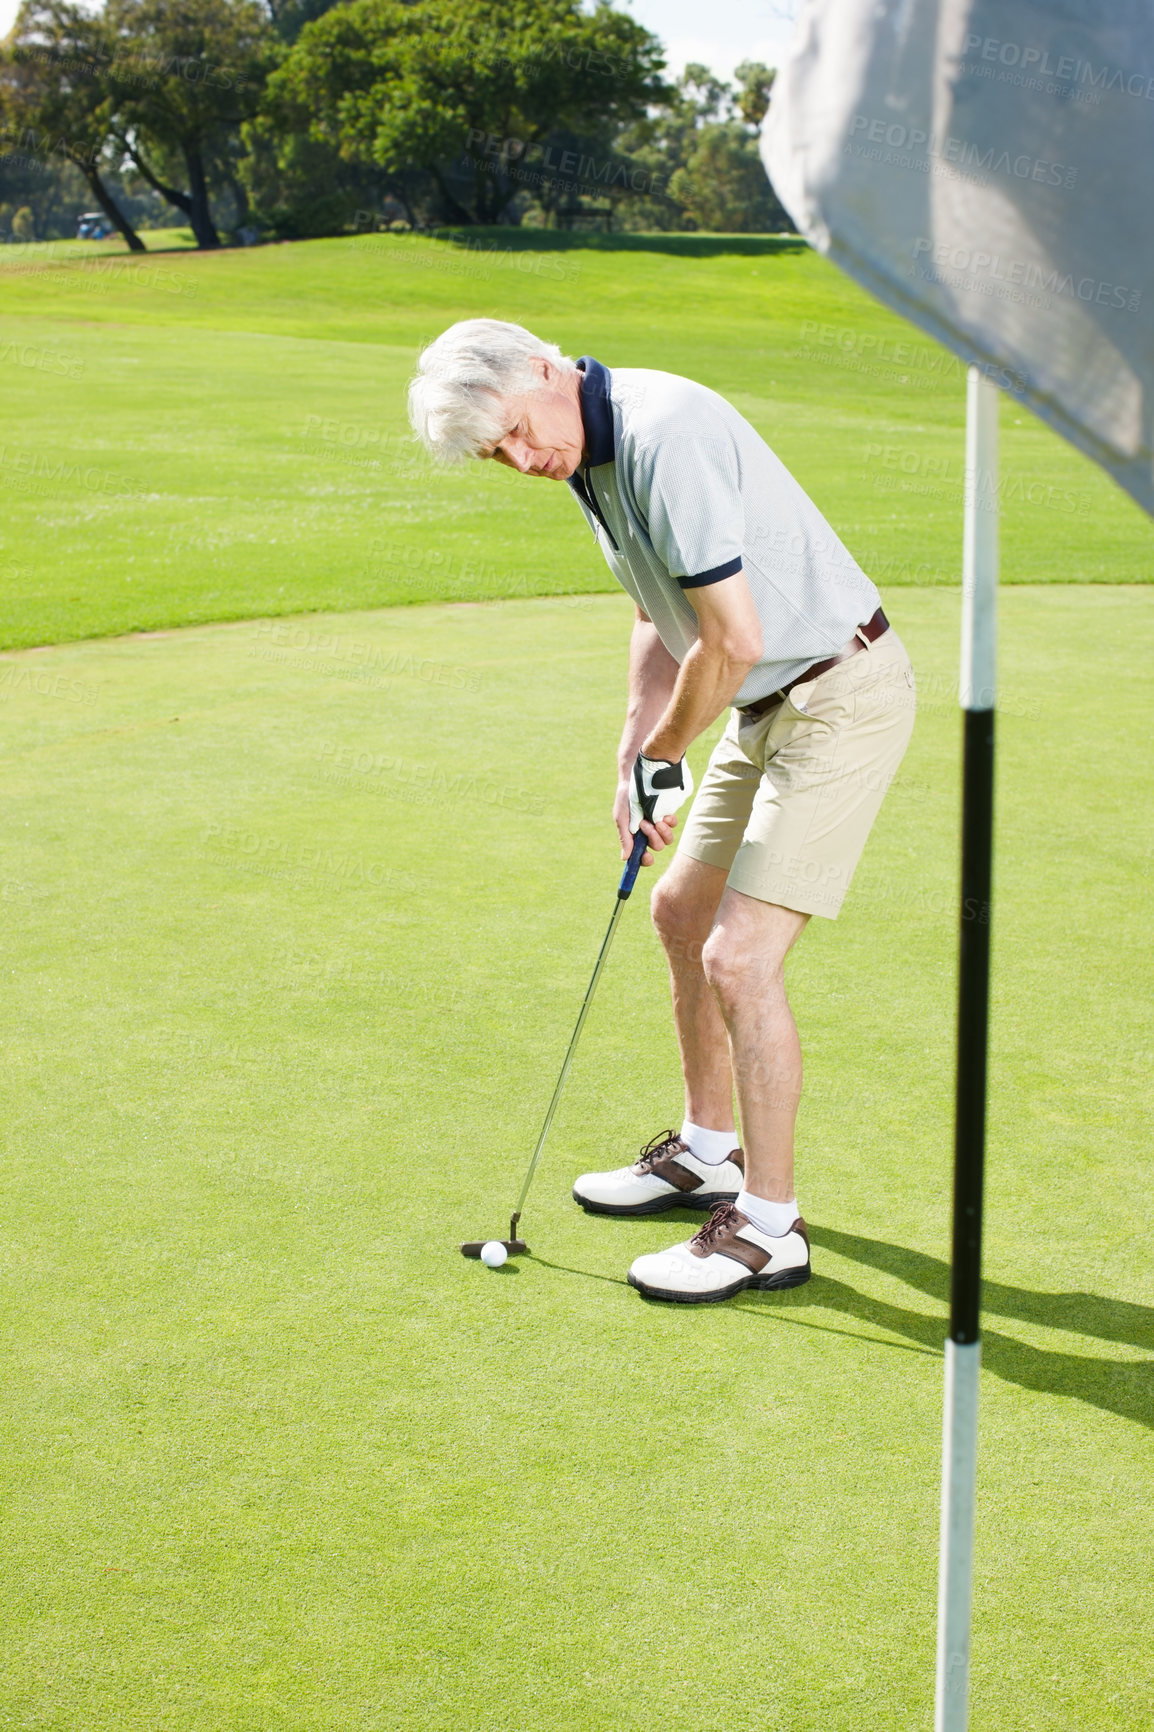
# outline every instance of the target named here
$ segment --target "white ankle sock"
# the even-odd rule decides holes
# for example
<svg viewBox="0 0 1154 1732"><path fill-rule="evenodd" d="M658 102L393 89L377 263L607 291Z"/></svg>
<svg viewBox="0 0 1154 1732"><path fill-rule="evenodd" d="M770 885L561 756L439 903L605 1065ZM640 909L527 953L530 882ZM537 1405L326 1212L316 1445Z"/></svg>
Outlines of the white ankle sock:
<svg viewBox="0 0 1154 1732"><path fill-rule="evenodd" d="M751 1194L743 1188L735 1198L735 1205L749 1220L757 1230L771 1237L781 1237L788 1233L798 1215L796 1198L786 1203L772 1202Z"/></svg>
<svg viewBox="0 0 1154 1732"><path fill-rule="evenodd" d="M739 1144L736 1130L714 1130L701 1127L687 1119L683 1122L679 1135L696 1159L706 1165L721 1165Z"/></svg>

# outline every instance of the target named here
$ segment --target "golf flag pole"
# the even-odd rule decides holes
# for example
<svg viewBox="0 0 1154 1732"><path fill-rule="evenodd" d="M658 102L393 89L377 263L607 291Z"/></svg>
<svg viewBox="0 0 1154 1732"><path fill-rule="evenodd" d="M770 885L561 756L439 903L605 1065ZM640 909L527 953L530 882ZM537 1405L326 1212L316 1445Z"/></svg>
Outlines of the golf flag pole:
<svg viewBox="0 0 1154 1732"><path fill-rule="evenodd" d="M1134 81L1121 70L1154 65L1154 12L1148 2L1109 7L1086 0L1047 4L1022 0L802 0L793 36L775 79L760 148L773 187L803 236L870 293L968 365L961 697L964 745L953 1241L949 1334L947 1344L935 1732L963 1732L967 1724L979 1362L980 1265L985 1125L994 775L997 401L993 380L1114 478L1154 517L1154 353L1146 310L1154 296L1154 225L1132 220L1146 198L1154 143L1154 103L1134 100ZM1003 70L1017 59L1059 69L1046 81ZM1076 171L1040 176L1042 162L1077 164ZM1077 86L1092 68L1094 103Z"/></svg>
<svg viewBox="0 0 1154 1732"><path fill-rule="evenodd" d="M989 964L992 872L996 616L998 569L997 469L998 390L976 367L968 368L960 696L964 726L953 1231L949 1332L946 1345L935 1732L965 1732L968 1722L969 1670L980 1347L980 1277L987 1073Z"/></svg>

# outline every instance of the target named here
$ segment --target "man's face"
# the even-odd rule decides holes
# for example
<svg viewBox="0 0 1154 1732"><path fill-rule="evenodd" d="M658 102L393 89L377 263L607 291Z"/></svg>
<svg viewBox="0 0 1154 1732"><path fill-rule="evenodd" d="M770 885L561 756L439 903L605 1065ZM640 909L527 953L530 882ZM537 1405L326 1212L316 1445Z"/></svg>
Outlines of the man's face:
<svg viewBox="0 0 1154 1732"><path fill-rule="evenodd" d="M556 480L567 480L575 471L583 457L584 429L579 404L580 376L563 373L545 359L536 364L544 379L541 388L522 397L502 399L500 405L507 432L492 446L480 453L524 474Z"/></svg>

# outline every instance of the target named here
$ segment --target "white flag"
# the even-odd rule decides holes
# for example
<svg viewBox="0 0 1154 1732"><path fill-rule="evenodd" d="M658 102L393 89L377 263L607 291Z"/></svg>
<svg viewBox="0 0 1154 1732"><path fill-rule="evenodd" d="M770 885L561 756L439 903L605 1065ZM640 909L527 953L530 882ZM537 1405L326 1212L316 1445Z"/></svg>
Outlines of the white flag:
<svg viewBox="0 0 1154 1732"><path fill-rule="evenodd" d="M1154 514L1154 211L1154 0L806 0L765 121L761 151L775 190L804 234L867 289L993 378L1101 465L1149 512Z"/></svg>

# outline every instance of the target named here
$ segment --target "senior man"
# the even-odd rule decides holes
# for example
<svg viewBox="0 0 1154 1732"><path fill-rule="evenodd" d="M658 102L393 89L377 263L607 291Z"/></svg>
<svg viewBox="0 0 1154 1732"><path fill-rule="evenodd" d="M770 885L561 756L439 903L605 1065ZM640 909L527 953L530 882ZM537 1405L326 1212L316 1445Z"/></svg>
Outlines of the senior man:
<svg viewBox="0 0 1154 1732"><path fill-rule="evenodd" d="M908 655L881 609L877 590L761 436L723 397L690 379L655 370L605 367L590 356L575 362L518 325L483 319L458 322L422 352L410 393L410 420L429 451L440 459L490 458L527 475L567 483L612 572L636 605L614 816L624 852L640 826L655 852L671 843L678 808L693 791L686 750L725 708L733 706L685 826L676 858L655 887L651 913L668 959L685 1090L682 1128L653 1137L633 1164L576 1179L573 1196L587 1212L638 1217L678 1206L708 1210L711 1217L689 1242L634 1260L628 1280L647 1297L691 1303L720 1301L748 1287L779 1290L810 1277L809 1239L794 1193L794 1131L802 1084L801 1048L784 983L784 959L812 915L835 919L888 784L902 759L914 721L914 681ZM743 1136L739 1147L732 1104L735 1088Z"/></svg>

